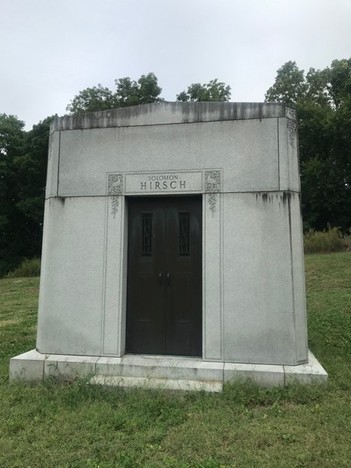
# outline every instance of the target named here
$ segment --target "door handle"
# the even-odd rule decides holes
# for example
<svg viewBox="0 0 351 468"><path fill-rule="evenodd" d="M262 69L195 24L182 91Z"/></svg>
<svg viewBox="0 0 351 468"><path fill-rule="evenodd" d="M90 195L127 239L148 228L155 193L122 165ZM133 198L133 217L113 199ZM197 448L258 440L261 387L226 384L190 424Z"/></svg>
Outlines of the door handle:
<svg viewBox="0 0 351 468"><path fill-rule="evenodd" d="M170 284L171 274L168 272L166 276L167 280L167 284L169 287Z"/></svg>
<svg viewBox="0 0 351 468"><path fill-rule="evenodd" d="M162 285L162 279L163 275L161 271L158 275L158 281L159 285Z"/></svg>

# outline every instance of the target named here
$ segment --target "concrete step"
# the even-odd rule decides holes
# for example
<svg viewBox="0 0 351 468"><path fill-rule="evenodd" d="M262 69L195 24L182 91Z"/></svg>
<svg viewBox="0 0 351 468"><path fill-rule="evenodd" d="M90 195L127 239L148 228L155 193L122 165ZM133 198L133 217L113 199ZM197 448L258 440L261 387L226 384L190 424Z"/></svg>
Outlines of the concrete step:
<svg viewBox="0 0 351 468"><path fill-rule="evenodd" d="M223 382L219 381L208 381L198 380L180 379L178 380L165 378L135 377L116 376L106 375L96 375L88 382L91 384L127 388L135 387L151 389L170 390L195 391L216 392L221 392L223 388Z"/></svg>
<svg viewBox="0 0 351 468"><path fill-rule="evenodd" d="M206 362L199 358L175 357L168 356L136 355L126 355L121 358L102 357L97 361L95 371L97 375L143 378L150 379L160 379L200 381L223 381L223 372L224 364L217 362Z"/></svg>

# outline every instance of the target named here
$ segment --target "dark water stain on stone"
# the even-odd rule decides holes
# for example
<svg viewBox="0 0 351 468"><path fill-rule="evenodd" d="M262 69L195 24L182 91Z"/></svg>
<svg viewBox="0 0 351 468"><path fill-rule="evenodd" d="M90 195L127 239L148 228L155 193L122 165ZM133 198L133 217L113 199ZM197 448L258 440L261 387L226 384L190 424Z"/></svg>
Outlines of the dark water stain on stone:
<svg viewBox="0 0 351 468"><path fill-rule="evenodd" d="M282 197L282 201L284 205L289 202L290 202L291 198L291 193L289 192L283 192Z"/></svg>
<svg viewBox="0 0 351 468"><path fill-rule="evenodd" d="M265 192L261 193L259 195L264 203L271 203L273 200L273 195L269 193Z"/></svg>

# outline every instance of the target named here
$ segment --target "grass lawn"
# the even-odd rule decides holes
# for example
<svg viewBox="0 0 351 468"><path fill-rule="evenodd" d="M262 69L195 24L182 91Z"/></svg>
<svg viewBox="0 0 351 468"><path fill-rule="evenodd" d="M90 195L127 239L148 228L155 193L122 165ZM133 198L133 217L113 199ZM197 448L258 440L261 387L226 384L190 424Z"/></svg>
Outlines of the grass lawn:
<svg viewBox="0 0 351 468"><path fill-rule="evenodd" d="M330 375L328 387L309 386L303 387L294 385L284 389L262 389L248 383L226 386L222 394L176 393L158 391L106 389L88 386L84 382L56 385L49 382L33 387L8 383L8 366L10 357L34 348L38 289L38 278L0 279L0 467L134 467L138 466L159 467L338 467L351 467L351 252L306 256L307 293L310 347Z"/></svg>

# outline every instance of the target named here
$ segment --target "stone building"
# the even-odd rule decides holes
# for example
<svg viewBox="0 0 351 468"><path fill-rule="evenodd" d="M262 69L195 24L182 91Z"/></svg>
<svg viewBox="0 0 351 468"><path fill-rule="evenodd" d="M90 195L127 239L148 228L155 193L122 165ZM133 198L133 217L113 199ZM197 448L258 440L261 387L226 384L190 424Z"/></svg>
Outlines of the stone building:
<svg viewBox="0 0 351 468"><path fill-rule="evenodd" d="M312 379L326 380L327 374L308 350L296 124L294 112L283 105L274 103L159 103L59 118L52 124L49 151L37 341L37 349L11 359L10 378L41 379L47 375L94 376L92 381L123 385L163 385L167 387L220 389L223 382L249 377L263 384L283 385L294 379L306 382Z"/></svg>

